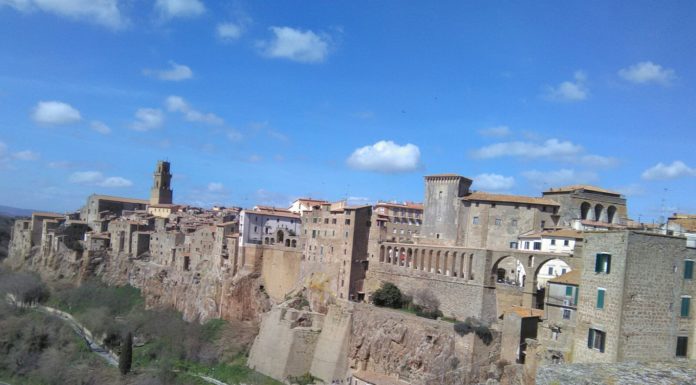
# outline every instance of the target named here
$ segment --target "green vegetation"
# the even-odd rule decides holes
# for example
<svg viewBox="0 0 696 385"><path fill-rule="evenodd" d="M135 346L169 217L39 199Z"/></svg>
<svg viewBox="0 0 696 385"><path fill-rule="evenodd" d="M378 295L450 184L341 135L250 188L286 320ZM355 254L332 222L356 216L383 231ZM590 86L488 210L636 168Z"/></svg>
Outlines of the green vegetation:
<svg viewBox="0 0 696 385"><path fill-rule="evenodd" d="M226 363L220 363L213 365L206 365L198 364L188 361L183 361L176 364L175 368L182 371L209 376L229 384L238 384L242 383L252 385L281 385L282 383L264 375L254 371L246 366L246 356L239 355L231 361Z"/></svg>
<svg viewBox="0 0 696 385"><path fill-rule="evenodd" d="M461 336L463 336L473 332L487 345L491 343L493 339L492 333L488 325L482 321L472 317L467 317L464 322L458 322L453 325L455 332Z"/></svg>
<svg viewBox="0 0 696 385"><path fill-rule="evenodd" d="M397 286L388 282L384 282L380 288L373 293L372 298L373 304L380 307L388 307L401 310L422 317L432 319L437 319L443 317L443 313L439 309L440 302L430 290L425 289L417 291L413 298L403 295ZM453 320L452 318L447 320Z"/></svg>
<svg viewBox="0 0 696 385"><path fill-rule="evenodd" d="M388 307L398 309L402 307L402 300L403 296L399 288L395 285L389 282L384 282L379 289L374 292L372 296L372 300L374 305L381 307Z"/></svg>
<svg viewBox="0 0 696 385"><path fill-rule="evenodd" d="M118 365L120 371L122 375L126 375L130 372L132 363L132 358L133 340L132 333L129 332L122 340Z"/></svg>
<svg viewBox="0 0 696 385"><path fill-rule="evenodd" d="M310 374L308 373L303 374L305 375L294 377L288 377L287 381L292 384L301 385L311 385L315 383L318 379Z"/></svg>

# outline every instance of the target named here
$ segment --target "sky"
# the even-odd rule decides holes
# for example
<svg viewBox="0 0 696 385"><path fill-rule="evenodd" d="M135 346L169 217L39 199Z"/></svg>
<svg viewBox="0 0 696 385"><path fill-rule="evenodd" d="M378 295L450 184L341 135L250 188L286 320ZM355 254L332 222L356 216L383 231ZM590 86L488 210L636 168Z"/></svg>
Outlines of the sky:
<svg viewBox="0 0 696 385"><path fill-rule="evenodd" d="M649 222L674 212L696 212L696 92L696 2L535 1L425 2L368 1L46 0L0 0L0 205L56 211L78 210L90 193L147 198L157 159L171 161L175 204L253 206L259 204L285 206L299 196L368 204L380 200L423 201L424 174L455 173L474 179L474 190L536 196L546 189L571 184L591 184L626 194L631 218Z"/></svg>

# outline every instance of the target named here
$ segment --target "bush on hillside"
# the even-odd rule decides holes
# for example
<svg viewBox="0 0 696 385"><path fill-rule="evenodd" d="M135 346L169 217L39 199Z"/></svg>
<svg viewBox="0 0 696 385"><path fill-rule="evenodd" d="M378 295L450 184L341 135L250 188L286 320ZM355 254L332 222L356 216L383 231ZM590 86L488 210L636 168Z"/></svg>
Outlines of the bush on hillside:
<svg viewBox="0 0 696 385"><path fill-rule="evenodd" d="M397 286L393 284L388 282L384 282L380 288L373 293L372 297L372 301L374 305L382 307L388 307L398 309L402 307L403 302L403 298L402 294L400 290Z"/></svg>
<svg viewBox="0 0 696 385"><path fill-rule="evenodd" d="M458 322L453 325L455 332L461 336L463 336L473 332L487 345L491 343L493 339L492 333L488 325L483 322L482 321L472 317L467 317L464 322Z"/></svg>

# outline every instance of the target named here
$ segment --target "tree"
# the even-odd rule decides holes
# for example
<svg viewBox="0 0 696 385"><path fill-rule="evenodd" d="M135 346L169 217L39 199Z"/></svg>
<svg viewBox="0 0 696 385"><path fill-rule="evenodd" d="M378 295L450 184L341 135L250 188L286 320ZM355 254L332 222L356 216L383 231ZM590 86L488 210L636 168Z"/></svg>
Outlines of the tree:
<svg viewBox="0 0 696 385"><path fill-rule="evenodd" d="M373 293L372 300L374 305L382 307L389 307L397 309L402 307L402 294L398 287L393 284L388 282L384 282L380 288Z"/></svg>
<svg viewBox="0 0 696 385"><path fill-rule="evenodd" d="M132 350L133 340L132 333L128 331L128 333L121 343L121 350L119 358L119 369L122 374L125 375L130 372L132 363Z"/></svg>

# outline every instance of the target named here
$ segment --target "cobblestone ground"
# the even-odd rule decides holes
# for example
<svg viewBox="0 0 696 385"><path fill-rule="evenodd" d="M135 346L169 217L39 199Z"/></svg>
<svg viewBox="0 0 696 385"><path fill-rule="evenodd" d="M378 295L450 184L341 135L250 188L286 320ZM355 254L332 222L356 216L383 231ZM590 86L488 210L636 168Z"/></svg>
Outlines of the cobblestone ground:
<svg viewBox="0 0 696 385"><path fill-rule="evenodd" d="M574 364L552 365L540 367L537 372L536 385L592 385L596 384L619 385L641 385L645 384L668 385L691 385L696 384L696 361L681 361L679 362L624 363L612 364Z"/></svg>

